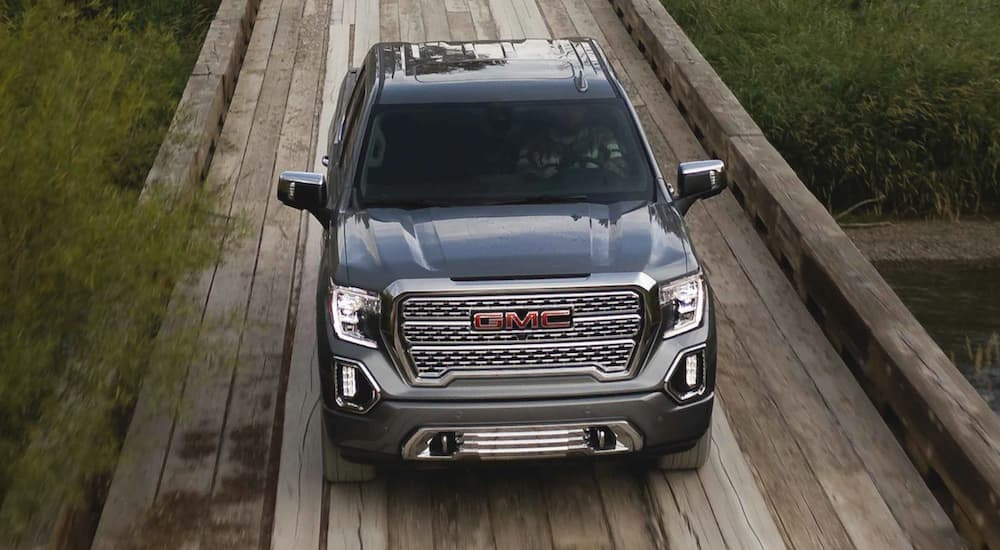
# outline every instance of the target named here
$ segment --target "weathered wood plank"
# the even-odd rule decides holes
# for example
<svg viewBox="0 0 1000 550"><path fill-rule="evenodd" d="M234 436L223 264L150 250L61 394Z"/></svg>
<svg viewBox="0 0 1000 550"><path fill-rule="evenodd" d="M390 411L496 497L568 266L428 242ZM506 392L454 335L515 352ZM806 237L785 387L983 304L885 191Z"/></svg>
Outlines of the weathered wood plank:
<svg viewBox="0 0 1000 550"><path fill-rule="evenodd" d="M380 40L383 41L393 42L401 40L400 35L399 8L397 0L380 0Z"/></svg>
<svg viewBox="0 0 1000 550"><path fill-rule="evenodd" d="M451 40L460 41L472 41L476 39L476 33L471 14L467 12L447 12L447 19Z"/></svg>
<svg viewBox="0 0 1000 550"><path fill-rule="evenodd" d="M613 548L614 546L598 488L590 468L583 468L578 465L568 465L548 474L542 482L554 548Z"/></svg>
<svg viewBox="0 0 1000 550"><path fill-rule="evenodd" d="M747 279L735 257L730 254L719 254L714 267L735 275L735 284L721 287L716 296L725 309L726 318L740 327L739 338L748 353L758 377L780 411L815 475L827 494L842 523L856 545L872 543L887 547L901 548L907 545L907 540L833 414L827 407L787 341L779 331L764 302L754 290L756 285L767 285L767 280L752 281ZM702 235L718 241L715 246L724 247L723 236L699 210L691 219L692 227L703 227ZM741 288L737 303L730 303L730 289ZM744 218L738 221L749 227L749 221ZM704 209L713 208L707 203Z"/></svg>
<svg viewBox="0 0 1000 550"><path fill-rule="evenodd" d="M716 224L733 251L743 271L752 279L761 299L761 307L766 308L812 383L816 386L818 398L828 407L892 513L913 545L919 548L947 548L960 546L961 542L951 523L915 470L872 404L801 303L786 298L794 293L794 289L767 252L766 247L753 230L736 201L728 195L707 205L705 210Z"/></svg>
<svg viewBox="0 0 1000 550"><path fill-rule="evenodd" d="M503 40L516 40L525 38L525 33L519 21L513 4L513 0L489 0L489 5L497 31L498 39Z"/></svg>
<svg viewBox="0 0 1000 550"><path fill-rule="evenodd" d="M424 486L419 477L413 474L405 475L396 474L390 477L388 481L387 513L389 529L389 548L394 549L433 550L435 546L434 522L429 518L426 511L427 503L424 493Z"/></svg>
<svg viewBox="0 0 1000 550"><path fill-rule="evenodd" d="M448 23L448 19L443 0L421 0L421 9L426 37L426 41L447 41L451 39Z"/></svg>
<svg viewBox="0 0 1000 550"><path fill-rule="evenodd" d="M232 384L239 354L243 324L238 321L235 326L217 325L207 332L207 337L217 339L213 344L219 352L192 366L185 394L192 406L181 413L176 424L156 503L167 512L164 519L175 520L179 510L196 515L197 525L186 530L174 529L168 534L172 539L192 544L198 540L201 529L211 529L220 535L227 531L225 525L216 529L212 524L211 511L215 502L246 498L263 490L256 479L236 480L228 493L216 493L216 466L222 447L230 397L221 400L219 396L239 396ZM258 246L267 206L271 175L287 99L298 35L297 29L302 10L301 0L287 0L281 5L273 48L285 55L272 55L269 60L247 148L246 159L240 169L241 184L234 198L233 215L249 222L256 229L250 236L235 243L216 273L207 308L207 318L219 317L233 311L240 311L239 321L243 321L257 311L249 309L250 290L254 285ZM250 436L257 432L241 432L236 435Z"/></svg>
<svg viewBox="0 0 1000 550"><path fill-rule="evenodd" d="M539 38L541 39L550 38L550 32L535 0L512 0L512 6L515 14L526 38Z"/></svg>
<svg viewBox="0 0 1000 550"><path fill-rule="evenodd" d="M713 442L708 464L698 472L727 547L732 549L779 550L785 546L779 530L769 511L763 496L737 443L728 420L725 407L721 397L717 396L717 405L713 415Z"/></svg>
<svg viewBox="0 0 1000 550"><path fill-rule="evenodd" d="M569 16L561 0L538 0L538 4L546 24L553 38L561 38L579 36L576 28Z"/></svg>
<svg viewBox="0 0 1000 550"><path fill-rule="evenodd" d="M426 33L423 21L422 11L420 0L398 0L398 7L399 15L401 40L407 42L421 42L426 40Z"/></svg>
<svg viewBox="0 0 1000 550"><path fill-rule="evenodd" d="M533 470L518 470L497 469L487 473L487 495L494 541L498 549L513 548L528 550L548 550L552 548L552 534L550 529L544 496L540 488L537 472Z"/></svg>
<svg viewBox="0 0 1000 550"><path fill-rule="evenodd" d="M716 307L719 318L718 358L720 366L725 366L719 373L719 390L731 416L740 420L735 433L738 442L759 476L756 481L762 487L772 513L781 528L787 546L799 548L849 548L853 546L827 495L811 470L808 461L794 439L786 435L791 433L778 407L753 371L752 362L737 336L740 327L724 316L721 308ZM718 286L720 278L712 271L713 286ZM707 254L703 245L700 249L703 259Z"/></svg>
<svg viewBox="0 0 1000 550"><path fill-rule="evenodd" d="M616 548L633 550L667 548L667 541L655 514L647 504L644 474L646 469L645 464L633 465L608 462L595 465L595 476L598 488L598 495L603 503L612 541Z"/></svg>
<svg viewBox="0 0 1000 550"><path fill-rule="evenodd" d="M322 244L322 226L311 216L303 216L301 232L307 235L304 246L300 251L304 256L300 272L295 333L285 399L284 428L276 492L274 523L270 547L275 550L290 548L318 548L322 518L322 493L324 489L321 449L320 392L316 352L315 295Z"/></svg>
<svg viewBox="0 0 1000 550"><path fill-rule="evenodd" d="M354 64L359 65L372 46L380 40L380 6L376 0L357 1L354 23L355 30L354 35L353 54Z"/></svg>
<svg viewBox="0 0 1000 550"><path fill-rule="evenodd" d="M139 399L134 417L135 426L131 425L93 543L94 548L112 548L127 544L151 530L150 522L156 523L159 515L153 508L169 446L174 423L173 411L164 409L154 393L145 389ZM262 88L264 71L275 36L279 1L264 0L259 10L256 23L230 109L208 177L207 185L227 191L230 197L234 195L239 184L239 164L248 142L256 104ZM196 316L187 323L198 323L203 315L215 269L210 269L199 277L195 287L177 291L171 299L185 302L185 306L170 306L174 309L187 310L196 303ZM231 202L220 204L224 215L229 215ZM209 321L219 321L218 316L212 316Z"/></svg>
<svg viewBox="0 0 1000 550"><path fill-rule="evenodd" d="M472 18L477 40L494 40L498 39L498 32L489 4L488 0L468 0L470 11Z"/></svg>
<svg viewBox="0 0 1000 550"><path fill-rule="evenodd" d="M387 485L385 479L379 479L361 484L361 509L360 528L362 548L375 549L388 548L388 518Z"/></svg>
<svg viewBox="0 0 1000 550"><path fill-rule="evenodd" d="M360 525L362 520L362 501L360 484L351 483L329 485L329 517L326 542L328 550L362 550L362 545Z"/></svg>
<svg viewBox="0 0 1000 550"><path fill-rule="evenodd" d="M422 480L424 488L424 501L431 504L424 509L432 514L433 528L437 548L495 549L486 485L477 473L450 471L443 471ZM421 502L411 502L409 506L420 507Z"/></svg>
<svg viewBox="0 0 1000 550"><path fill-rule="evenodd" d="M302 213L283 206L270 190L280 171L289 168L306 168L312 164L317 111L317 97L324 51L329 3L325 0L307 0L300 5L296 50L292 75L285 93L288 97L274 164L265 191L268 203L258 247L256 269L247 318L248 326L244 332L214 485L211 528L204 532L202 546L212 548L229 545L258 546L270 536L269 514L280 450L273 445L280 440L280 432L275 433L276 405L283 402L281 377L291 355L292 341L286 341L289 323L294 327L292 286L296 271L303 267L297 261Z"/></svg>

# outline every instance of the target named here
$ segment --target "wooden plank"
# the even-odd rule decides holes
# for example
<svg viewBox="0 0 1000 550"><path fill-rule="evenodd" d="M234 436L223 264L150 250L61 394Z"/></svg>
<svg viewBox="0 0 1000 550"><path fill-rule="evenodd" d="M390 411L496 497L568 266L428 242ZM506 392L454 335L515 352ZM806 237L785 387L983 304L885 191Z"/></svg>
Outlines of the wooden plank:
<svg viewBox="0 0 1000 550"><path fill-rule="evenodd" d="M317 95L325 49L326 19L330 4L325 0L307 0L298 6L297 42L292 73L287 89L278 89L288 97L276 156L268 184L262 191L267 194L268 204L258 247L256 270L242 343L229 406L220 457L217 461L213 493L211 528L204 532L202 546L212 548L229 545L258 546L271 535L270 516L280 452L273 444L280 439L281 425L275 426L277 404L283 403L282 375L291 357L290 341L285 339L295 321L292 289L296 271L303 269L295 255L300 246L301 212L283 206L270 190L281 170L308 168L312 163L317 114Z"/></svg>
<svg viewBox="0 0 1000 550"><path fill-rule="evenodd" d="M432 513L433 529L436 548L443 549L453 548L486 549L495 549L486 486L480 476L470 472L443 471L422 480L424 488L425 502L431 504L426 511ZM411 502L410 506L419 507L420 502Z"/></svg>
<svg viewBox="0 0 1000 550"><path fill-rule="evenodd" d="M388 518L387 485L384 479L362 483L360 487L361 493L361 506L360 533L362 548L375 549L388 548Z"/></svg>
<svg viewBox="0 0 1000 550"><path fill-rule="evenodd" d="M515 548L527 550L548 550L552 548L552 535L548 519L545 500L536 471L532 469L495 469L487 474L487 495L494 541L498 549Z"/></svg>
<svg viewBox="0 0 1000 550"><path fill-rule="evenodd" d="M140 423L129 430L119 467L116 471L94 542L94 548L114 548L148 535L163 523L163 511L154 507L174 424L173 414L161 408L154 393L143 389L134 418ZM264 0L257 15L257 20L230 109L206 184L227 192L230 197L234 196L240 183L239 166L248 142L256 103L262 87L264 70L274 40L280 1ZM215 269L202 274L199 280L200 288L181 290L181 301L198 305L197 316L188 322L195 323L202 317ZM231 200L219 204L226 216L230 214ZM218 311L209 320L218 321Z"/></svg>
<svg viewBox="0 0 1000 550"><path fill-rule="evenodd" d="M489 4L488 0L468 0L470 10L470 14L472 18L477 40L494 40L498 39L498 32Z"/></svg>
<svg viewBox="0 0 1000 550"><path fill-rule="evenodd" d="M737 444L728 420L723 401L718 395L713 416L713 442L708 464L699 471L699 476L727 546L734 549L778 550L785 547L784 542L750 469Z"/></svg>
<svg viewBox="0 0 1000 550"><path fill-rule="evenodd" d="M808 461L794 439L787 436L790 430L776 405L753 370L752 363L737 336L742 327L725 317L718 306L718 359L720 367L718 391L724 399L730 418L734 419L736 439L758 475L757 482L762 489L787 545L798 548L849 548L853 546L826 493L811 470ZM714 287L725 284L714 270L710 275ZM703 259L711 255L703 245L699 250Z"/></svg>
<svg viewBox="0 0 1000 550"><path fill-rule="evenodd" d="M354 483L328 484L330 494L329 499L329 518L326 542L328 550L362 550L362 545L360 527L362 516L362 501L360 484Z"/></svg>
<svg viewBox="0 0 1000 550"><path fill-rule="evenodd" d="M679 513L692 532L701 548L725 548L724 540L715 515L711 508L705 491L696 472L690 471L660 473L666 480L670 489L669 494L673 499L675 507L671 512Z"/></svg>
<svg viewBox="0 0 1000 550"><path fill-rule="evenodd" d="M546 39L551 37L549 30L535 0L512 0L512 5L516 16L526 38L533 38Z"/></svg>
<svg viewBox="0 0 1000 550"><path fill-rule="evenodd" d="M874 542L882 546L901 548L907 545L906 538L844 433L836 418L827 407L790 346L778 329L764 302L754 290L755 286L768 284L766 280L755 282L746 278L730 247L727 254L719 254L714 268L721 268L735 278L735 285L721 287L716 296L725 309L726 317L740 327L739 338L749 355L754 370L780 411L815 475L827 494L842 523L856 545ZM725 247L724 237L700 211L694 216L689 215L692 227L704 228L701 232L702 240L695 243L704 245L707 239L715 239L717 247ZM733 304L729 293L735 286L740 288L740 296ZM738 220L749 228L749 220ZM706 202L704 209L712 207Z"/></svg>
<svg viewBox="0 0 1000 550"><path fill-rule="evenodd" d="M569 16L561 0L538 0L539 7L549 31L553 38L560 38L580 36L575 26Z"/></svg>
<svg viewBox="0 0 1000 550"><path fill-rule="evenodd" d="M644 475L647 468L644 464L626 464L615 461L595 464L595 475L600 498L603 503L613 545L617 548L635 550L663 548L667 547L666 539L655 514L647 502Z"/></svg>
<svg viewBox="0 0 1000 550"><path fill-rule="evenodd" d="M356 9L353 57L357 66L363 59L371 47L380 40L380 6L376 0L369 0L357 3Z"/></svg>
<svg viewBox="0 0 1000 550"><path fill-rule="evenodd" d="M433 550L435 546L434 522L427 517L427 501L424 494L424 486L418 473L408 473L408 475L397 474L390 476L387 481L388 493L387 501L388 533L388 547L392 549L419 550Z"/></svg>
<svg viewBox="0 0 1000 550"><path fill-rule="evenodd" d="M352 483L328 484L330 505L326 548L330 550L345 550L371 548L388 548L388 534L386 485L385 481L377 480L364 483ZM425 510L426 502L414 502L407 503L415 512ZM430 541L430 532L424 531L418 535ZM393 548L407 548L420 546L406 543Z"/></svg>
<svg viewBox="0 0 1000 550"><path fill-rule="evenodd" d="M398 7L399 15L401 40L405 42L421 42L426 40L426 33L423 21L422 10L420 0L398 0Z"/></svg>
<svg viewBox="0 0 1000 550"><path fill-rule="evenodd" d="M960 546L961 542L950 521L919 476L874 407L801 302L786 299L796 292L767 252L766 247L750 226L739 205L727 194L723 199L706 204L705 210L716 224L740 263L741 269L752 279L766 309L799 360L809 380L816 385L818 396L829 409L873 480L880 494L914 546L922 548L944 548Z"/></svg>
<svg viewBox="0 0 1000 550"><path fill-rule="evenodd" d="M525 33L519 21L513 4L513 0L489 0L489 5L497 31L498 38L501 40L517 40L525 38Z"/></svg>
<svg viewBox="0 0 1000 550"><path fill-rule="evenodd" d="M397 0L380 0L380 41L396 42L401 40L400 35L399 8Z"/></svg>
<svg viewBox="0 0 1000 550"><path fill-rule="evenodd" d="M448 12L457 13L461 13L468 12L469 8L467 0L444 0L444 4L445 8Z"/></svg>
<svg viewBox="0 0 1000 550"><path fill-rule="evenodd" d="M216 486L216 466L222 447L230 396L240 389L232 386L241 340L243 324L231 327L221 324L206 333L218 352L193 365L186 392L192 406L181 413L176 425L157 500L157 506L169 509L168 514L176 513L182 501L185 513L196 513L196 528L171 530L168 536L189 543L197 542L202 527L222 535L225 528L214 529L210 512L220 494L213 494ZM287 99L302 7L301 1L286 1L281 5L273 51L285 53L270 56L247 149L246 160L241 167L241 183L234 198L233 215L249 222L256 230L248 237L236 242L216 273L207 309L207 318L213 320L234 311L240 312L238 319L243 322L254 310L249 310L250 292L254 282L257 251L271 186L270 180ZM226 499L243 500L263 489L258 478L228 479ZM242 440L258 432L229 432Z"/></svg>
<svg viewBox="0 0 1000 550"><path fill-rule="evenodd" d="M288 548L318 548L322 515L322 494L324 487L321 447L321 421L320 392L316 352L315 293L322 249L322 226L311 216L303 216L302 232L306 234L305 245L300 252L304 254L300 275L295 331L285 405L282 445L276 492L274 524L270 548L277 550Z"/></svg>
<svg viewBox="0 0 1000 550"><path fill-rule="evenodd" d="M426 34L425 40L430 41L447 41L451 39L450 32L448 26L448 19L443 0L420 0L424 27Z"/></svg>
<svg viewBox="0 0 1000 550"><path fill-rule="evenodd" d="M548 474L542 482L554 548L613 548L610 530L598 488L590 468L584 468L579 465L568 465Z"/></svg>
<svg viewBox="0 0 1000 550"><path fill-rule="evenodd" d="M447 12L447 19L449 30L449 34L452 40L461 41L472 41L476 40L476 33L471 14L467 12Z"/></svg>
<svg viewBox="0 0 1000 550"><path fill-rule="evenodd" d="M703 540L707 542L711 539L709 534L701 533L696 530L701 525L691 521L686 516L686 510L680 508L678 502L674 497L671 487L662 472L655 470L650 470L646 477L647 499L651 511L666 539L668 548L690 549L708 548L700 545ZM714 540L721 540L721 537L714 537Z"/></svg>

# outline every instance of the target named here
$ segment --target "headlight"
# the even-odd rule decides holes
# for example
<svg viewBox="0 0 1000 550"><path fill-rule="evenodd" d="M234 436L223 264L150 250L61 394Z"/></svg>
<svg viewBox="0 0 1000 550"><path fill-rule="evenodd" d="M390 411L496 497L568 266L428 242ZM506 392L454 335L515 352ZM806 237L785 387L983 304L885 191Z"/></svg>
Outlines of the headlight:
<svg viewBox="0 0 1000 550"><path fill-rule="evenodd" d="M339 338L345 341L371 348L376 348L376 341L379 325L380 303L378 295L366 290L332 284L328 306L335 332Z"/></svg>
<svg viewBox="0 0 1000 550"><path fill-rule="evenodd" d="M664 309L664 318L667 325L663 335L665 339L693 329L700 326L704 314L705 302L705 286L702 274L698 274L669 282L660 284L659 292L661 305Z"/></svg>

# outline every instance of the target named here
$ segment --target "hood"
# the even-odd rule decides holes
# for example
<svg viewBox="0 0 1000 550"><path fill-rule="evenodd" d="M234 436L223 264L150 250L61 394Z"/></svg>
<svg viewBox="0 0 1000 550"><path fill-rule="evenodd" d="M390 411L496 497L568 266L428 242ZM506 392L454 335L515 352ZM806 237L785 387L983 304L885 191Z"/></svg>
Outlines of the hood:
<svg viewBox="0 0 1000 550"><path fill-rule="evenodd" d="M511 278L533 278L615 272L620 273L644 272L660 281L682 275L695 267L682 220L673 208L662 204L635 201L610 204L583 203L426 208L414 210L379 208L354 213L340 218L340 265L336 277L347 284L372 289L383 289L397 279L416 278L494 279Z"/></svg>

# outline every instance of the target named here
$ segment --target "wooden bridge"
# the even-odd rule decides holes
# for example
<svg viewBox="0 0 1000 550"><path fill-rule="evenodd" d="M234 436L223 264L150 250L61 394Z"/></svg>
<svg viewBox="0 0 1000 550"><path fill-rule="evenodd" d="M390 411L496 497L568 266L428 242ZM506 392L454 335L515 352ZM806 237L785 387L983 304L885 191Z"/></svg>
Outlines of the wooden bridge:
<svg viewBox="0 0 1000 550"><path fill-rule="evenodd" d="M165 345L175 327L199 325L212 354L192 359L179 409L164 406L150 393L140 399L97 531L93 548L648 548L948 548L999 544L1000 428L995 418L762 136L760 131L656 0L283 0L223 0L175 122L175 132L192 131L197 139L167 141L150 179L179 185L204 180L223 195L222 214L249 222L249 229L214 268L178 286L163 331ZM322 481L314 312L321 229L309 216L279 205L273 187L280 170L318 168L342 75L377 41L460 41L582 36L600 41L636 107L664 175L674 174L679 161L716 157L726 160L735 179L733 191L695 206L686 218L716 292L719 328L719 395L710 463L699 472L665 473L616 462L587 465L380 473L378 481L332 487Z"/></svg>

